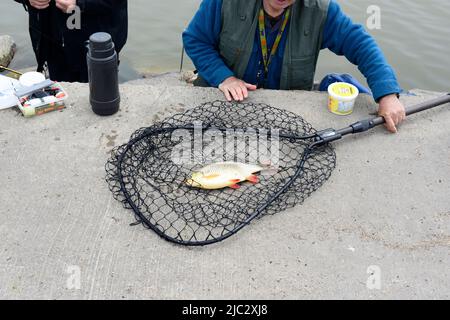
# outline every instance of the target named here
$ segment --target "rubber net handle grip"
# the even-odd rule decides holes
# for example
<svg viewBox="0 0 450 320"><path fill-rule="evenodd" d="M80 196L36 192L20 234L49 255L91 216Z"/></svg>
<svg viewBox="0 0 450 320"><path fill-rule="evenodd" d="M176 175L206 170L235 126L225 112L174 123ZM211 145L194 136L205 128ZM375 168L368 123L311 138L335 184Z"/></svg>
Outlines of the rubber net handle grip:
<svg viewBox="0 0 450 320"><path fill-rule="evenodd" d="M374 117L376 118L367 119L359 121L353 124L348 127L338 130L330 129L322 131L318 133L318 141L316 144L320 145L321 144L338 140L347 135L361 133L369 130L377 126L381 125L385 123L385 119L382 117ZM406 115L408 116L448 103L450 103L450 92L449 94L427 101L418 104L410 107L406 107Z"/></svg>
<svg viewBox="0 0 450 320"><path fill-rule="evenodd" d="M450 93L447 95L423 102L413 106L409 107L406 108L406 115L409 116L423 111L428 110L447 103L450 103ZM385 119L382 117L377 117L372 120L373 126L377 126L385 123Z"/></svg>

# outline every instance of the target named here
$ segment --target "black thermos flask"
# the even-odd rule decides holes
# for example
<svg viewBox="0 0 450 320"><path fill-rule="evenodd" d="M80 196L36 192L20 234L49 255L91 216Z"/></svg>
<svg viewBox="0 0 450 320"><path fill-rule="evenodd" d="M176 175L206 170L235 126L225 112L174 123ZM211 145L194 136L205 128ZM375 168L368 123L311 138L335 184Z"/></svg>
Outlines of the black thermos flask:
<svg viewBox="0 0 450 320"><path fill-rule="evenodd" d="M87 58L88 71L90 91L90 102L94 113L102 116L106 116L114 114L119 110L120 102L120 97L118 79L118 58L112 38L110 34L102 32L98 32L91 35L89 40Z"/></svg>

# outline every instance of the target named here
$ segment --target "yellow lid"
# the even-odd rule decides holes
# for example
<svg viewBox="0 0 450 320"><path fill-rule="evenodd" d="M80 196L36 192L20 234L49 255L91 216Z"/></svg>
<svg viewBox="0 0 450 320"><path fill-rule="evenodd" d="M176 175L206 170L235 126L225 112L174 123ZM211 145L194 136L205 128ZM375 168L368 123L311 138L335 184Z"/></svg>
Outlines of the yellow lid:
<svg viewBox="0 0 450 320"><path fill-rule="evenodd" d="M345 97L350 97L355 95L354 85L353 87L352 85L345 83L335 83L332 87L332 92L338 96Z"/></svg>

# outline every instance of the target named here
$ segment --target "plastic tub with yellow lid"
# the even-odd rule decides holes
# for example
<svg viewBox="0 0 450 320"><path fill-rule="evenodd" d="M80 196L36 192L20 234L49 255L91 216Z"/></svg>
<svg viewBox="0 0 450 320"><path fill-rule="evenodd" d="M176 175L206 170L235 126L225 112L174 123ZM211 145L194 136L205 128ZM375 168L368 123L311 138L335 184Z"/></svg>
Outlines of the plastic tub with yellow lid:
<svg viewBox="0 0 450 320"><path fill-rule="evenodd" d="M338 115L350 115L353 111L356 99L359 95L359 91L357 87L351 84L342 82L338 82L331 84L328 88L329 98L328 103L328 107L331 112Z"/></svg>

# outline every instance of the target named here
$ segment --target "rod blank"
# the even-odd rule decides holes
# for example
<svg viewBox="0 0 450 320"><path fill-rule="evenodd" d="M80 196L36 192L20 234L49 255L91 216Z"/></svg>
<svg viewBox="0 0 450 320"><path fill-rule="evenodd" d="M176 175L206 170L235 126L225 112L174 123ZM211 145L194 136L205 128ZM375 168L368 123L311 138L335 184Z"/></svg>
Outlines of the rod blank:
<svg viewBox="0 0 450 320"><path fill-rule="evenodd" d="M450 93L447 95L423 102L413 106L409 107L406 108L406 115L408 116L437 107L447 103L450 103ZM372 121L375 127L376 126L386 123L383 117L377 117L372 120Z"/></svg>

